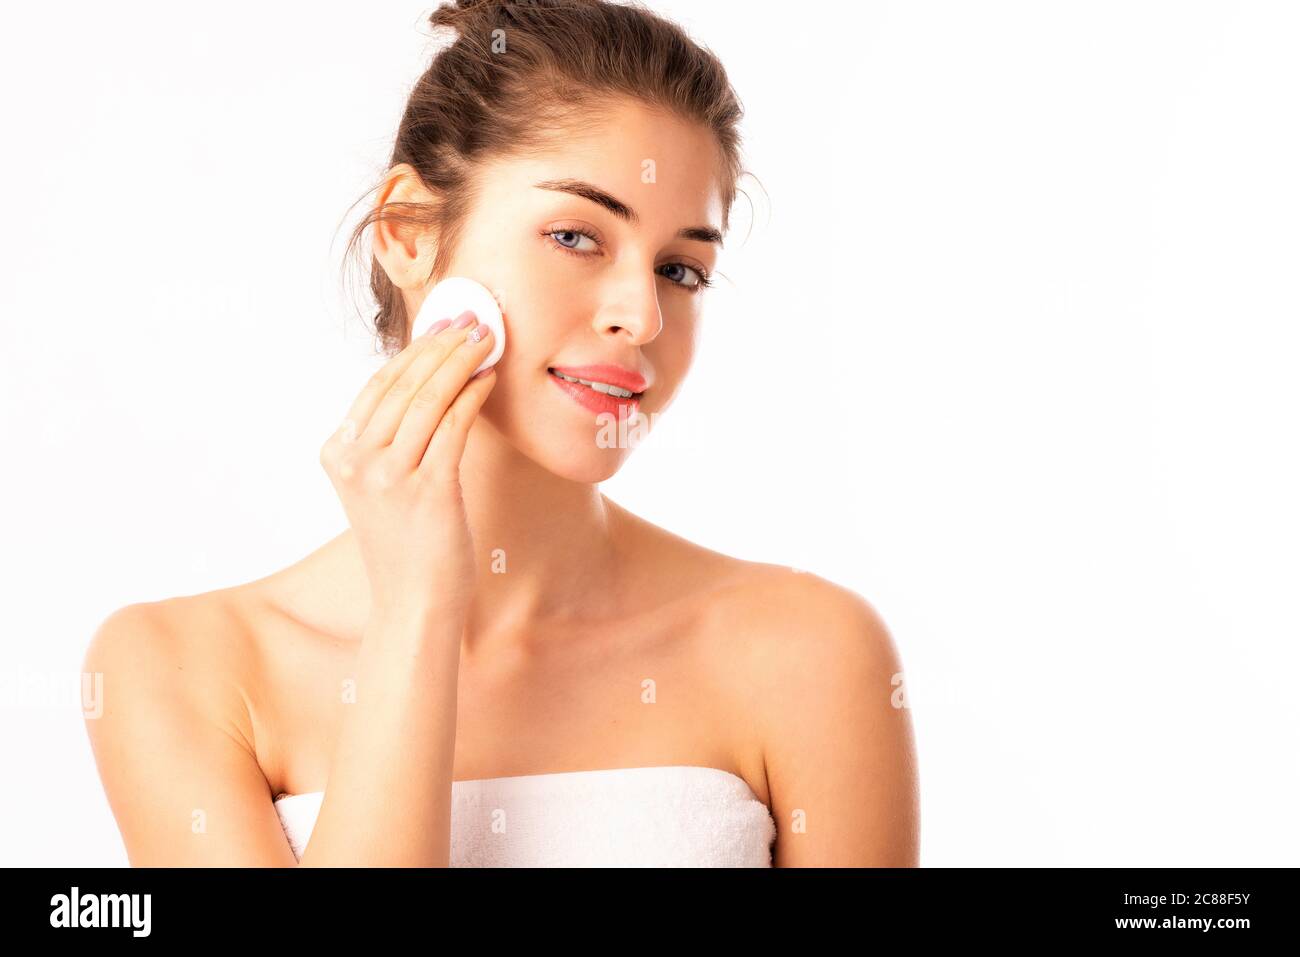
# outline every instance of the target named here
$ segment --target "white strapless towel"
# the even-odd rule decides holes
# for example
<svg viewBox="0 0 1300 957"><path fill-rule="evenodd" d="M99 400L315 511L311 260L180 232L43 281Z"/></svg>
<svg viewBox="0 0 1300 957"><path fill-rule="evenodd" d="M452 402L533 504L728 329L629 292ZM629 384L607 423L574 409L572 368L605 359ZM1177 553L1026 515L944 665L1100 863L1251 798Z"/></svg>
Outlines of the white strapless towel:
<svg viewBox="0 0 1300 957"><path fill-rule="evenodd" d="M758 800L744 779L721 769L703 766L675 765L549 773L452 782L450 865L454 867L771 867L776 825L766 805ZM295 857L300 859L318 815L324 791L277 797L274 805Z"/></svg>

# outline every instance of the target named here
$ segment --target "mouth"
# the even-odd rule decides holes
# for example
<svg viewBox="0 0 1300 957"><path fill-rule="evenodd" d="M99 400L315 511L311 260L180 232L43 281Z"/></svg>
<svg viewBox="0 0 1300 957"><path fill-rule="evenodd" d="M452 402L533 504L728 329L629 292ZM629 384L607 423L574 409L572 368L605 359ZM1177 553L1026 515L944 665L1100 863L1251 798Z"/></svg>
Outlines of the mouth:
<svg viewBox="0 0 1300 957"><path fill-rule="evenodd" d="M553 367L548 369L548 373L553 377L568 383L583 386L597 393L610 396L611 398L627 400L639 400L645 395L645 390L637 391L621 387L615 384L598 380L585 379L562 372Z"/></svg>
<svg viewBox="0 0 1300 957"><path fill-rule="evenodd" d="M612 415L616 421L632 421L640 415L640 400L648 387L640 376L620 367L602 366L577 369L548 368L548 378L578 406L585 410L587 414ZM589 378L572 374L580 371L599 378ZM641 391L635 391L627 386L637 386ZM611 378L623 383L608 382Z"/></svg>

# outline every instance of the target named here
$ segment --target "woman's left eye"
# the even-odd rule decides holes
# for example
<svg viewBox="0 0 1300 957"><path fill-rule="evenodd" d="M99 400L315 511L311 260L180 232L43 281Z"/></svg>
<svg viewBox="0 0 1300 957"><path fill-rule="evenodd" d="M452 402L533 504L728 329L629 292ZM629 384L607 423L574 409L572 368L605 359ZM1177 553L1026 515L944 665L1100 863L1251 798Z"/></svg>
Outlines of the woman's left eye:
<svg viewBox="0 0 1300 957"><path fill-rule="evenodd" d="M690 289L694 289L709 286L711 281L700 271L683 263L667 263L660 269L673 271L673 274L663 273L671 280ZM693 275L697 278L692 282L678 282L676 276L682 271Z"/></svg>

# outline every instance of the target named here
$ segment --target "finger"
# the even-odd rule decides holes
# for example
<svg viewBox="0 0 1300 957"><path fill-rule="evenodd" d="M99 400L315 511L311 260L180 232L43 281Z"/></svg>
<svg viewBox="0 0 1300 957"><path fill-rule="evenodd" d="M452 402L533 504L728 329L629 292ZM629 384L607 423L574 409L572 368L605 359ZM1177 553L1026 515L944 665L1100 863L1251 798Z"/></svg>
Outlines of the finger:
<svg viewBox="0 0 1300 957"><path fill-rule="evenodd" d="M383 397L422 351L434 341L434 337L449 326L452 320L448 319L436 323L425 335L412 340L408 345L373 374L354 400L338 430L339 434L345 443L356 441L366 427Z"/></svg>
<svg viewBox="0 0 1300 957"><path fill-rule="evenodd" d="M466 385L472 373L486 358L492 347L491 328L485 324L479 324L475 330L483 337L478 341L468 339L453 352L413 397L392 441L392 451L396 459L412 469L416 468L426 452L431 436L458 395Z"/></svg>
<svg viewBox="0 0 1300 957"><path fill-rule="evenodd" d="M494 387L497 379L495 368L490 368L485 375L469 380L442 417L418 466L418 472L437 482L450 482L459 479L459 468L470 429L484 403Z"/></svg>
<svg viewBox="0 0 1300 957"><path fill-rule="evenodd" d="M461 344L472 327L472 316L471 326L449 327L425 340L412 360L379 399L359 439L360 443L369 448L382 448L390 444L413 397L441 365Z"/></svg>

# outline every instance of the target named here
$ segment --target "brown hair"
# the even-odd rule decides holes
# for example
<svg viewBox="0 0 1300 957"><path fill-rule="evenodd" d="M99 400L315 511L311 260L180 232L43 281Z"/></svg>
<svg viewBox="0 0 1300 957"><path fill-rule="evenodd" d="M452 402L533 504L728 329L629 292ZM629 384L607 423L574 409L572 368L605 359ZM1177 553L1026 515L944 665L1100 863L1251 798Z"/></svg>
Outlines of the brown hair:
<svg viewBox="0 0 1300 957"><path fill-rule="evenodd" d="M458 0L441 4L428 19L432 26L454 28L457 39L438 52L410 94L387 167L408 163L440 201L437 205L389 202L371 210L352 232L344 258L355 250L366 228L382 221L436 232L439 244L428 279L441 278L454 255L458 235L474 201L472 171L483 160L540 151L561 131L579 132L600 126L603 108L623 96L702 124L715 133L720 149L724 233L742 174L738 125L744 111L716 55L692 41L681 27L649 11L639 3L602 0ZM372 254L368 282L378 308L373 325L385 353L396 353L409 341L410 321L400 292ZM371 195L388 180L384 179L361 198Z"/></svg>

